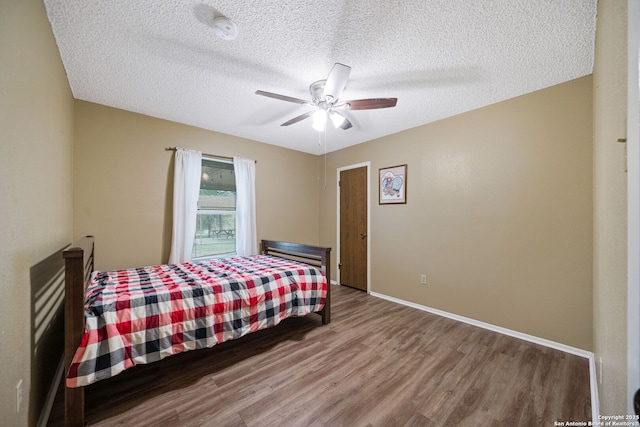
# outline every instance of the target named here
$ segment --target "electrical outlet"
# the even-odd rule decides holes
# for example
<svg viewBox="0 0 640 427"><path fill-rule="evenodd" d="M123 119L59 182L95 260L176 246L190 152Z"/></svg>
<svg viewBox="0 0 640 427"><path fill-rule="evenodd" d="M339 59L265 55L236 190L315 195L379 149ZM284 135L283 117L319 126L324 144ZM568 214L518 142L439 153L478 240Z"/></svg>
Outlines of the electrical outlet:
<svg viewBox="0 0 640 427"><path fill-rule="evenodd" d="M23 395L22 397L22 379L20 379L17 384L16 387L16 411L18 414L21 410L22 402Z"/></svg>
<svg viewBox="0 0 640 427"><path fill-rule="evenodd" d="M422 274L420 277L420 283L424 285L428 284L427 283L427 279L425 274Z"/></svg>

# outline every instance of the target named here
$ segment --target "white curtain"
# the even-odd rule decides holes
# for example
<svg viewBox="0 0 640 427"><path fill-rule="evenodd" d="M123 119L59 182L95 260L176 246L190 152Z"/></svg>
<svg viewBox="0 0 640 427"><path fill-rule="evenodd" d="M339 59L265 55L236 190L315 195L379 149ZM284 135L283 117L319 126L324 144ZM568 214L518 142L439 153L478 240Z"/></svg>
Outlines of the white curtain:
<svg viewBox="0 0 640 427"><path fill-rule="evenodd" d="M169 260L170 264L186 262L191 260L196 228L197 210L197 204L201 179L202 161L202 153L198 151L182 149L177 149L175 155L173 209L173 224L171 250Z"/></svg>
<svg viewBox="0 0 640 427"><path fill-rule="evenodd" d="M239 256L246 256L258 254L257 247L256 214L255 203L255 161L250 159L234 157L234 165L236 185L236 251Z"/></svg>

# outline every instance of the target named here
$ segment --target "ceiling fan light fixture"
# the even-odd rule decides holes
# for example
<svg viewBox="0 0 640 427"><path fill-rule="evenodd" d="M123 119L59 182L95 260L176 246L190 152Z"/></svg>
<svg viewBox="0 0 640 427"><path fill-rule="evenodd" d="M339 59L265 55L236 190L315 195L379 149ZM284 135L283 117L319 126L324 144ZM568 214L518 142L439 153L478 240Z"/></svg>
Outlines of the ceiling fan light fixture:
<svg viewBox="0 0 640 427"><path fill-rule="evenodd" d="M335 128L339 128L344 122L345 121L345 117L341 115L334 112L330 112L330 118Z"/></svg>
<svg viewBox="0 0 640 427"><path fill-rule="evenodd" d="M312 126L315 130L319 131L323 131L325 128L326 123L327 119L327 112L323 109L318 109L317 111L312 114Z"/></svg>

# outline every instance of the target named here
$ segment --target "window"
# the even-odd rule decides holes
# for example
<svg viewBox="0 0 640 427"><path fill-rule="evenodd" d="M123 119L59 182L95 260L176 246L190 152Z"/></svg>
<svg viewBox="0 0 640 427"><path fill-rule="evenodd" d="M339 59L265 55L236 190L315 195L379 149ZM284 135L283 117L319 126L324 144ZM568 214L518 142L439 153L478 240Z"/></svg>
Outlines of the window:
<svg viewBox="0 0 640 427"><path fill-rule="evenodd" d="M192 255L194 259L201 258L232 255L236 254L236 196L234 163L202 158L202 170L196 226L196 231Z"/></svg>

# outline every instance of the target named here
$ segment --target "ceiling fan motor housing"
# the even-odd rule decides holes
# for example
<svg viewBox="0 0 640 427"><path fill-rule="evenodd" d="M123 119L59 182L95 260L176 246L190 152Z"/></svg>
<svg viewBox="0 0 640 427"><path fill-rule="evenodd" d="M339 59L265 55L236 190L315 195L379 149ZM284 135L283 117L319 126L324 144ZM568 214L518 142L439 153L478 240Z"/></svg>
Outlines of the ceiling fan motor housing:
<svg viewBox="0 0 640 427"><path fill-rule="evenodd" d="M325 100L324 95L324 89L326 80L319 80L309 85L309 90L312 100L315 104L319 104Z"/></svg>

